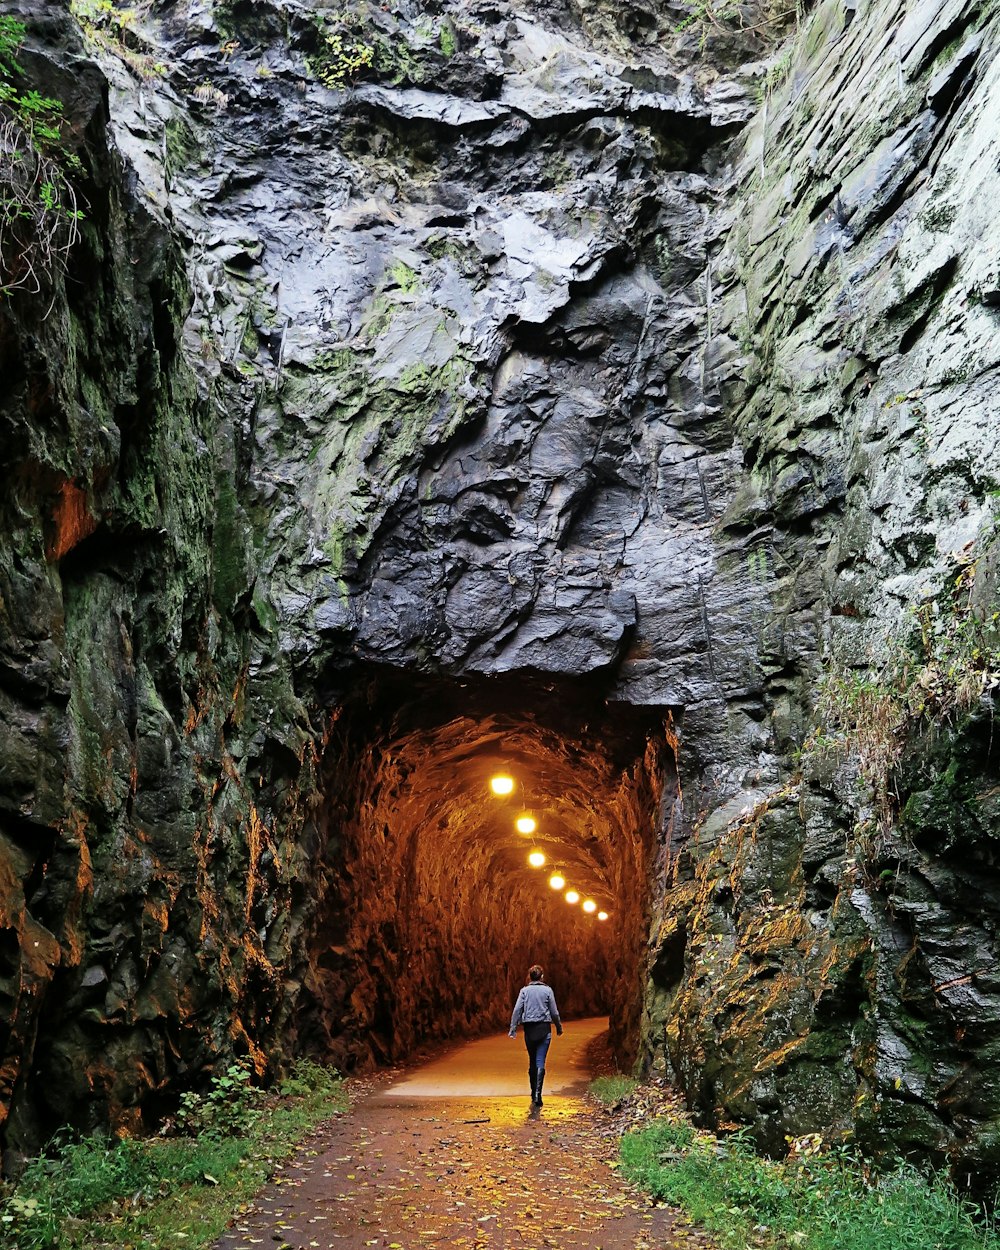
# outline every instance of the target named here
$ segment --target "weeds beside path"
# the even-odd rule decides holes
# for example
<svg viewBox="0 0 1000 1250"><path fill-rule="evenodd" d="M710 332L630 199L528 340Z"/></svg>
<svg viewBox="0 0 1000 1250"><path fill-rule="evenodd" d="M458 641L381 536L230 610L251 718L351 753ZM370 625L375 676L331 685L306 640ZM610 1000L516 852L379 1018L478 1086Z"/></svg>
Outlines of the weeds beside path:
<svg viewBox="0 0 1000 1250"><path fill-rule="evenodd" d="M1000 1237L958 1193L943 1174L927 1172L905 1162L878 1173L848 1148L825 1149L818 1137L803 1138L785 1161L760 1158L746 1136L738 1133L722 1138L696 1130L669 1097L649 1098L649 1088L619 1094L615 1109L621 1129L620 1160L622 1174L657 1200L676 1206L717 1239L722 1250L1000 1250Z"/></svg>
<svg viewBox="0 0 1000 1250"><path fill-rule="evenodd" d="M209 1245L318 1124L345 1110L347 1101L342 1082L333 1071L307 1063L274 1095L264 1096L250 1088L238 1068L215 1080L207 1096L188 1096L182 1115L188 1135L108 1143L95 1137L67 1143L49 1158L32 1161L19 1182L0 1199L0 1244L11 1250L196 1250Z"/></svg>
<svg viewBox="0 0 1000 1250"><path fill-rule="evenodd" d="M48 1159L33 1162L16 1188L0 1192L0 1244L13 1250L204 1250L252 1250L261 1245L279 1250L413 1250L428 1246L475 1250L680 1250L686 1247L725 1250L1000 1250L1000 1239L940 1175L926 1174L907 1164L878 1174L846 1150L824 1150L818 1138L802 1139L787 1161L762 1160L740 1133L721 1138L694 1129L669 1090L615 1075L593 1081L589 1101L576 1086L534 1110L525 1097L392 1097L379 1082L351 1082L356 1094L350 1111L337 1075L309 1064L277 1094L262 1095L235 1068L216 1080L206 1095L186 1097L176 1120L186 1135L110 1144L93 1138L66 1144Z"/></svg>

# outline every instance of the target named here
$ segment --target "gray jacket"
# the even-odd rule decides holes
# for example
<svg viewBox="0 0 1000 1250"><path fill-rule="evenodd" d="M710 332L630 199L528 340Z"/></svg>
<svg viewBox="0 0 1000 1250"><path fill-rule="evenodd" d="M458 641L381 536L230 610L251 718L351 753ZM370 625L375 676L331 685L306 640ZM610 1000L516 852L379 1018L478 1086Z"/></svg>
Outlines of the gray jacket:
<svg viewBox="0 0 1000 1250"><path fill-rule="evenodd" d="M541 982L533 982L521 988L513 1010L509 1032L513 1035L519 1023L553 1022L556 1026L557 1032L561 1034L562 1026L553 991L549 986Z"/></svg>

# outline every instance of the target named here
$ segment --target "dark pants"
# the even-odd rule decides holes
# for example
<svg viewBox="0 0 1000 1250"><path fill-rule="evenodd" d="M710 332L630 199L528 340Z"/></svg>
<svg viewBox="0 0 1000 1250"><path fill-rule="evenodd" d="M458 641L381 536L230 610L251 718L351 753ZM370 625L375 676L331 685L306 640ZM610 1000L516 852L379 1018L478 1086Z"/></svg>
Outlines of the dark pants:
<svg viewBox="0 0 1000 1250"><path fill-rule="evenodd" d="M523 1027L524 1039L529 1059L528 1073L532 1091L534 1092L538 1076L544 1074L546 1057L551 1041L551 1026L549 1022L540 1022L536 1023L525 1023Z"/></svg>

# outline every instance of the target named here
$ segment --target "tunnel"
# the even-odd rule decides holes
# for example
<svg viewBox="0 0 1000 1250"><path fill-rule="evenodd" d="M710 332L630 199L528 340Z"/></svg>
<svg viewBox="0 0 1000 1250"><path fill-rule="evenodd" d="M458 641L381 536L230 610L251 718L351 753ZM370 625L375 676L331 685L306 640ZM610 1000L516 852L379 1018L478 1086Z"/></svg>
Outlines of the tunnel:
<svg viewBox="0 0 1000 1250"><path fill-rule="evenodd" d="M504 1027L529 965L541 963L565 1019L606 1014L616 1061L625 1068L635 1059L644 984L651 873L660 841L661 812L677 793L672 713L611 702L599 682L506 676L465 680L419 679L393 671L370 671L335 710L319 764L321 783L311 838L311 897L297 1032L305 1045L345 1068L393 1063L444 1039L472 1037Z"/></svg>

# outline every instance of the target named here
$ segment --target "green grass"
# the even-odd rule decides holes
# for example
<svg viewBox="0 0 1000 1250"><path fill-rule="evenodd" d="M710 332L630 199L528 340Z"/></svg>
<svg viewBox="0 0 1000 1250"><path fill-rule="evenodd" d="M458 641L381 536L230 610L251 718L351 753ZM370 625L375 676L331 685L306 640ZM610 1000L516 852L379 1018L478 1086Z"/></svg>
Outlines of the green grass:
<svg viewBox="0 0 1000 1250"><path fill-rule="evenodd" d="M312 1127L347 1107L342 1081L332 1071L313 1064L302 1064L278 1096L262 1102L256 1092L248 1089L232 1097L225 1111L229 1124L219 1114L212 1123L216 1082L203 1102L201 1132L197 1138L157 1138L112 1143L94 1137L54 1147L50 1156L32 1161L14 1188L8 1188L0 1204L0 1243L8 1250L164 1250L182 1245L191 1250L209 1245L292 1152ZM233 1103L245 1103L240 1132L230 1134Z"/></svg>
<svg viewBox="0 0 1000 1250"><path fill-rule="evenodd" d="M600 1101L608 1105L613 1105L629 1095L637 1086L638 1082L634 1079L620 1074L595 1078L589 1085L587 1091Z"/></svg>
<svg viewBox="0 0 1000 1250"><path fill-rule="evenodd" d="M778 1162L758 1157L748 1139L738 1134L723 1141L698 1132L685 1122L661 1119L621 1139L621 1173L658 1199L678 1207L716 1236L723 1250L745 1250L749 1247L793 1247L797 1250L1000 1250L997 1233L977 1222L971 1205L963 1201L943 1175L927 1174L905 1162L882 1174L872 1174L848 1153L819 1154Z"/></svg>

